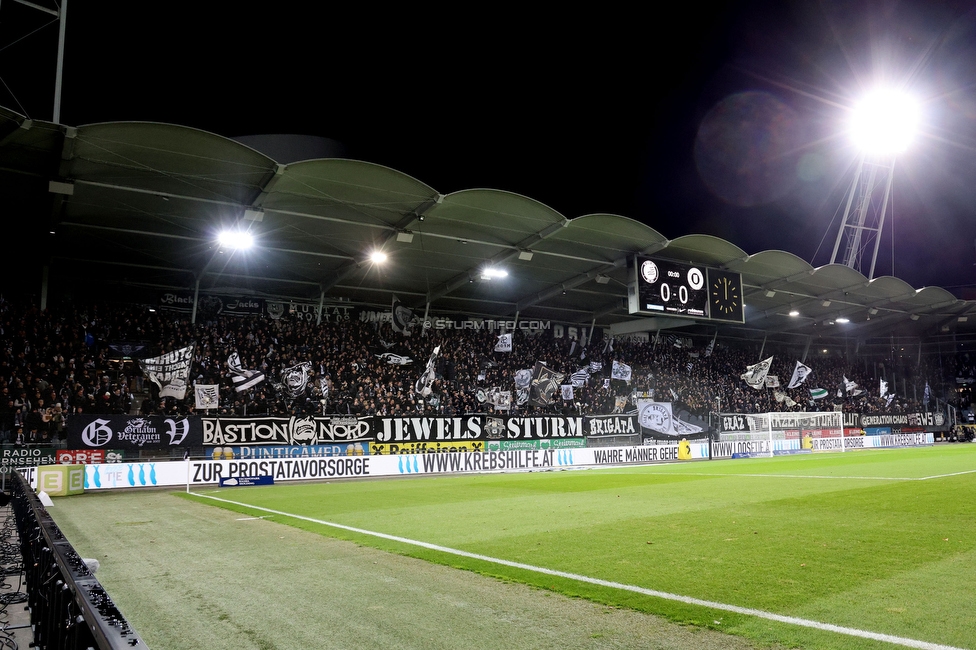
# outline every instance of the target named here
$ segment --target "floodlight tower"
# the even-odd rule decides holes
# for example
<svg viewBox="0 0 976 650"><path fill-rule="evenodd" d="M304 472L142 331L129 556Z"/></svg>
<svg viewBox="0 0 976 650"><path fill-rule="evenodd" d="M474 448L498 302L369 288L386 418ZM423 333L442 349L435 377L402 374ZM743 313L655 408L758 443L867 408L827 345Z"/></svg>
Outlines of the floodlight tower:
<svg viewBox="0 0 976 650"><path fill-rule="evenodd" d="M916 101L902 91L883 89L868 94L854 109L850 125L851 136L859 151L859 161L846 202L844 217L839 230L830 262L838 263L838 254L844 241L842 264L864 273L862 263L864 254L873 241L873 250L867 277L873 279L881 235L889 205L896 157L906 149L913 137L919 121L919 108Z"/></svg>

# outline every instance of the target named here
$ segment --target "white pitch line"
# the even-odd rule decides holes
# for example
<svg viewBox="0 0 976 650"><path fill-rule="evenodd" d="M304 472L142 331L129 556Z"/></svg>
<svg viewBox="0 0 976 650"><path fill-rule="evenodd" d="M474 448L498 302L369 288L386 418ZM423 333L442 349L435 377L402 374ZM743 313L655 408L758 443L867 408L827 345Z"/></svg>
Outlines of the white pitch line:
<svg viewBox="0 0 976 650"><path fill-rule="evenodd" d="M961 648L826 623L795 617L781 615L756 609L743 607L674 594L552 569L501 559L425 542L345 525L198 493L190 493L200 497L344 530L454 555L595 585L629 591L663 599L761 618L768 620L856 637L870 639L922 650L966 650Z"/></svg>
<svg viewBox="0 0 976 650"><path fill-rule="evenodd" d="M918 479L919 480L925 480L941 478L949 477L967 474L976 473L976 470L967 470L958 472L944 474L928 476Z"/></svg>
<svg viewBox="0 0 976 650"><path fill-rule="evenodd" d="M746 473L707 473L703 472L697 473L685 472L670 474L674 476L682 476L686 475L703 476L740 477L773 478L822 479L872 480L889 481L911 481L924 480L920 478L902 477L849 476L819 475L766 474Z"/></svg>
<svg viewBox="0 0 976 650"><path fill-rule="evenodd" d="M740 477L772 478L821 479L867 480L890 481L921 481L976 473L976 470L966 470L958 472L920 477L888 477L866 476L820 475L769 474L755 473L717 473L695 472L678 472L668 473L672 476L693 476Z"/></svg>

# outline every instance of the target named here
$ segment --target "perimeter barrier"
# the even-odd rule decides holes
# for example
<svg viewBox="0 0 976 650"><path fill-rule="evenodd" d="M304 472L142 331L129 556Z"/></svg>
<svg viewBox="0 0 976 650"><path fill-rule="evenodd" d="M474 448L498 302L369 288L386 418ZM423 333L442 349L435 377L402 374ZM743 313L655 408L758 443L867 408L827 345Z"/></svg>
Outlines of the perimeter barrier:
<svg viewBox="0 0 976 650"><path fill-rule="evenodd" d="M25 579L35 648L54 648L68 650L95 648L101 650L146 649L146 645L126 620L85 563L65 538L32 489L19 472L12 472L11 501L17 524L26 575Z"/></svg>

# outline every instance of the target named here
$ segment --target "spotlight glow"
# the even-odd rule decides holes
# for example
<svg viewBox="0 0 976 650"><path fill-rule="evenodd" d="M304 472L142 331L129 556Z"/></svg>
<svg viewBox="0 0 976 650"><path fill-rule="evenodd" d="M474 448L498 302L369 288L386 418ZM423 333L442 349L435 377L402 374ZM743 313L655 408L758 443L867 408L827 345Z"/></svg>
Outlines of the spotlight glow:
<svg viewBox="0 0 976 650"><path fill-rule="evenodd" d="M481 276L482 279L487 280L498 278L504 278L508 276L508 272L503 269L489 267L483 270Z"/></svg>
<svg viewBox="0 0 976 650"><path fill-rule="evenodd" d="M921 112L918 102L906 93L892 89L876 89L863 98L854 108L850 125L852 140L865 153L877 155L893 155L903 152L913 139L919 124Z"/></svg>
<svg viewBox="0 0 976 650"><path fill-rule="evenodd" d="M387 254L379 250L373 251L370 255L370 261L376 264L382 264L386 262L388 258Z"/></svg>
<svg viewBox="0 0 976 650"><path fill-rule="evenodd" d="M789 312L789 316L794 317L795 317L799 316L799 311L795 309L793 309Z"/></svg>
<svg viewBox="0 0 976 650"><path fill-rule="evenodd" d="M251 248L254 244L253 238L248 232L236 231L222 231L218 236L218 241L221 247L238 250L245 250Z"/></svg>

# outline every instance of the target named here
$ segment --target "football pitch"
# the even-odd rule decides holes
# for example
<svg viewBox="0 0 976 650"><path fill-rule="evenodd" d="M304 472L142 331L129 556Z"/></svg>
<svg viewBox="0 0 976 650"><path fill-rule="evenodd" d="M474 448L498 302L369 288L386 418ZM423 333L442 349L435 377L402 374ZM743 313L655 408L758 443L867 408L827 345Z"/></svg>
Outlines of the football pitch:
<svg viewBox="0 0 976 650"><path fill-rule="evenodd" d="M513 647L721 647L711 630L733 635L720 643L811 648L976 648L976 580L976 445L942 445L935 447L566 471L341 481L205 490L193 495L154 492L96 493L59 500L50 512L82 555L103 561L98 577L151 647L192 647L194 634L237 635L245 647L309 647L309 641L281 636L286 628L326 620L325 631L307 631L317 647L350 647L336 628L381 630L388 647L492 647L487 635L467 634L474 624L532 630L536 642L504 641ZM541 631L548 609L512 612L496 603L517 598L556 598L548 592L587 599L572 606L589 608L566 616L593 624L568 641ZM463 597L465 618L452 620L458 607L437 588L403 588L429 569L481 592ZM601 617L659 615L683 626L664 640L651 639L638 622L624 634ZM425 638L426 622L437 618L453 636ZM340 606L329 599L355 602L354 612L335 617ZM376 564L398 567L396 575L374 576ZM381 623L399 615L407 620L386 630ZM279 622L262 628L261 616Z"/></svg>

